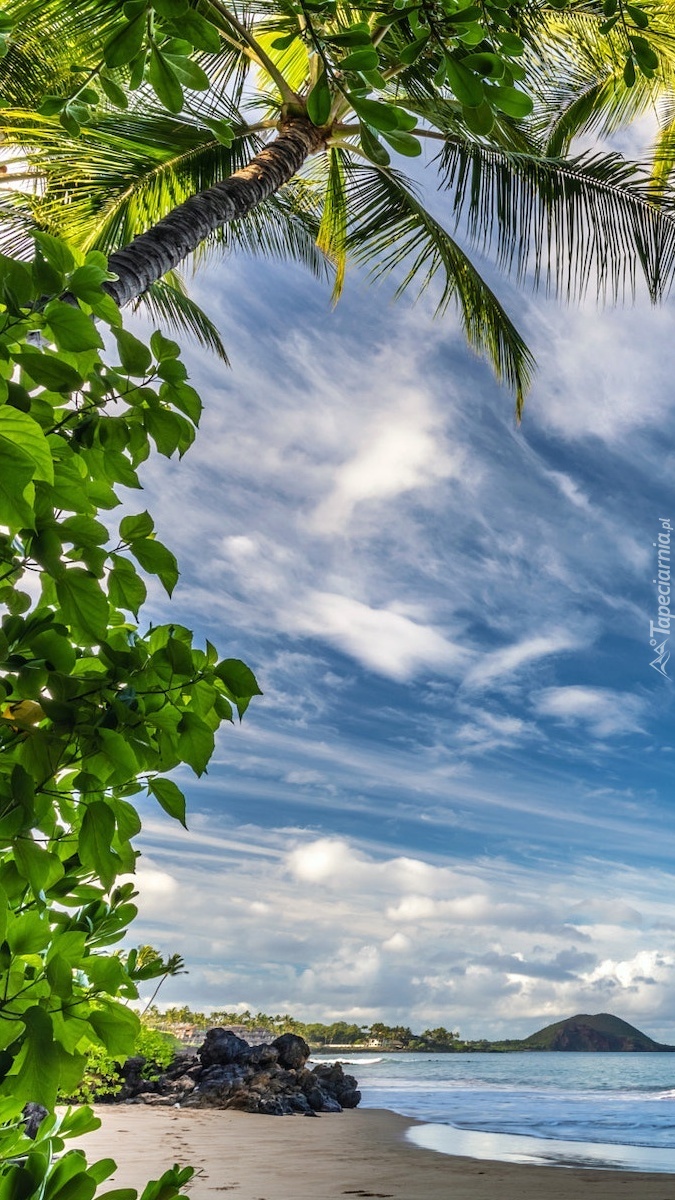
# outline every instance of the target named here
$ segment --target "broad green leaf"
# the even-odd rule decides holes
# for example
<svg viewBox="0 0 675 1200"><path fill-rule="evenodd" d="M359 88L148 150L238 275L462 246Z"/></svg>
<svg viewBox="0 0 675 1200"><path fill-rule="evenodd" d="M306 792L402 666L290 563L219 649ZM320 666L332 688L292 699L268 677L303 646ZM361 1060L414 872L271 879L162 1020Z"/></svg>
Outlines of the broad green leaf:
<svg viewBox="0 0 675 1200"><path fill-rule="evenodd" d="M533 104L532 98L514 87L500 86L492 86L486 94L488 101L508 116L515 118L524 118L532 112Z"/></svg>
<svg viewBox="0 0 675 1200"><path fill-rule="evenodd" d="M360 123L360 130L361 146L365 155L376 165L385 167L389 165L390 161L390 157L386 149L365 123Z"/></svg>
<svg viewBox="0 0 675 1200"><path fill-rule="evenodd" d="M160 331L154 331L150 339L150 345L153 355L159 361L180 356L180 347L176 342L166 338Z"/></svg>
<svg viewBox="0 0 675 1200"><path fill-rule="evenodd" d="M128 374L138 377L145 376L152 362L152 356L150 350L136 337L124 329L114 329L113 333L116 341L121 364Z"/></svg>
<svg viewBox="0 0 675 1200"><path fill-rule="evenodd" d="M95 1033L112 1057L120 1055L125 1057L133 1053L140 1026L140 1021L136 1013L120 1004L109 1001L105 1006L90 1013L88 1020Z"/></svg>
<svg viewBox="0 0 675 1200"><path fill-rule="evenodd" d="M178 77L173 67L162 53L154 46L150 56L150 63L148 71L148 80L161 103L172 113L179 113L183 107L183 91Z"/></svg>
<svg viewBox="0 0 675 1200"><path fill-rule="evenodd" d="M103 342L92 320L78 307L56 299L46 305L44 315L59 350L79 352L84 350L102 348Z"/></svg>
<svg viewBox="0 0 675 1200"><path fill-rule="evenodd" d="M29 837L17 839L14 844L14 855L18 870L29 883L36 894L46 891L64 875L64 868L59 858L39 845Z"/></svg>
<svg viewBox="0 0 675 1200"><path fill-rule="evenodd" d="M366 72L376 69L379 63L379 56L375 47L365 47L348 54L340 63L340 69L346 71Z"/></svg>
<svg viewBox="0 0 675 1200"><path fill-rule="evenodd" d="M130 546L130 552L145 570L159 577L170 596L177 582L179 575L177 564L175 557L164 545L155 539L146 538L134 539Z"/></svg>
<svg viewBox="0 0 675 1200"><path fill-rule="evenodd" d="M116 107L122 109L128 108L128 99L126 94L122 88L113 80L108 76L101 72L98 77L101 88L110 102Z"/></svg>
<svg viewBox="0 0 675 1200"><path fill-rule="evenodd" d="M32 1006L21 1017L25 1027L25 1040L10 1077L12 1094L25 1102L32 1101L43 1104L49 1109L54 1108L59 1081L59 1052L53 1038L52 1023L48 1013L38 1006Z"/></svg>
<svg viewBox="0 0 675 1200"><path fill-rule="evenodd" d="M138 574L134 566L129 560L117 555L111 555L111 561L113 566L108 578L108 592L111 603L117 607L130 611L137 617L140 608L145 601L147 594L146 586Z"/></svg>
<svg viewBox="0 0 675 1200"><path fill-rule="evenodd" d="M170 67L172 67L181 84L185 87L192 90L207 90L210 85L209 78L203 69L195 62L183 55L171 54L167 52L165 58Z"/></svg>
<svg viewBox="0 0 675 1200"><path fill-rule="evenodd" d="M238 659L226 659L216 665L214 673L226 687L231 698L237 706L240 718L242 717L252 697L263 694L253 673L247 665Z"/></svg>
<svg viewBox="0 0 675 1200"><path fill-rule="evenodd" d="M325 71L322 71L307 97L307 114L314 125L318 127L325 125L329 118L332 105L332 96L328 80Z"/></svg>
<svg viewBox="0 0 675 1200"><path fill-rule="evenodd" d="M446 72L449 85L460 103L469 107L478 107L484 100L485 90L481 80L457 60L453 58L446 58Z"/></svg>
<svg viewBox="0 0 675 1200"><path fill-rule="evenodd" d="M103 54L106 65L110 68L119 67L131 62L140 51L143 43L146 30L146 19L145 14L141 13L131 22L125 21L107 41L103 49Z"/></svg>
<svg viewBox="0 0 675 1200"><path fill-rule="evenodd" d="M53 238L52 234L44 233L40 230L34 229L31 235L40 247L44 257L61 275L66 275L68 271L72 271L74 264L74 260L72 252L60 238Z"/></svg>
<svg viewBox="0 0 675 1200"><path fill-rule="evenodd" d="M201 718L190 712L185 712L178 723L178 749L181 757L193 770L198 776L204 773L213 752L215 744L214 735L211 729Z"/></svg>
<svg viewBox="0 0 675 1200"><path fill-rule="evenodd" d="M14 355L15 362L28 374L35 384L54 391L63 392L76 392L81 388L84 382L83 377L71 366L56 355L46 352L25 350Z"/></svg>
<svg viewBox="0 0 675 1200"><path fill-rule="evenodd" d="M63 574L56 582L56 589L64 620L78 636L82 636L91 644L95 643L105 636L108 616L108 602L95 576L83 568L75 567L65 569Z"/></svg>
<svg viewBox="0 0 675 1200"><path fill-rule="evenodd" d="M31 416L8 405L2 405L0 409L0 453L10 447L18 450L32 465L34 478L51 484L54 478L53 461L48 442L40 426Z"/></svg>
<svg viewBox="0 0 675 1200"><path fill-rule="evenodd" d="M397 130L395 132L383 134L384 139L399 153L408 157L415 157L421 154L422 148L419 139L406 132Z"/></svg>
<svg viewBox="0 0 675 1200"><path fill-rule="evenodd" d="M154 796L167 814L176 819L186 828L186 802L184 794L172 780L158 777L148 780L148 790Z"/></svg>
<svg viewBox="0 0 675 1200"><path fill-rule="evenodd" d="M119 530L121 538L125 541L130 542L140 538L146 538L154 531L154 522L148 511L143 511L142 513L126 516L120 522Z"/></svg>
<svg viewBox="0 0 675 1200"><path fill-rule="evenodd" d="M220 52L221 46L220 35L215 27L192 8L186 12L182 12L177 22L181 36L187 39L195 49L216 53Z"/></svg>
<svg viewBox="0 0 675 1200"><path fill-rule="evenodd" d="M33 528L35 519L32 502L34 495L34 487L31 481L34 474L33 464L17 447L10 443L4 442L0 439L0 523L15 531L21 528Z"/></svg>
<svg viewBox="0 0 675 1200"><path fill-rule="evenodd" d="M351 93L350 98L355 111L363 122L381 132L389 132L398 129L398 117L394 106L371 100L360 98Z"/></svg>
<svg viewBox="0 0 675 1200"><path fill-rule="evenodd" d="M113 812L109 805L102 801L94 801L87 806L78 837L78 846L80 858L84 865L92 869L101 880L106 888L112 885L118 870L119 860L111 845L115 832L115 821Z"/></svg>

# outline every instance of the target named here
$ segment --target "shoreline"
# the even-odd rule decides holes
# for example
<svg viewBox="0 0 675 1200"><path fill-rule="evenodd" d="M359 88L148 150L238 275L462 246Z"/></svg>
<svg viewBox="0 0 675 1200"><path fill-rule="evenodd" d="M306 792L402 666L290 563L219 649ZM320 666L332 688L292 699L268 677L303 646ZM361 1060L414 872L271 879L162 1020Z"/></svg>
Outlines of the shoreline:
<svg viewBox="0 0 675 1200"><path fill-rule="evenodd" d="M317 1117L270 1117L230 1110L182 1109L131 1104L95 1106L103 1126L84 1138L67 1143L67 1147L82 1146L90 1161L111 1156L119 1167L104 1187L143 1187L175 1162L196 1166L197 1172L187 1189L192 1200L218 1200L214 1192L231 1192L233 1200L346 1200L350 1197L386 1197L395 1200L539 1200L576 1200L589 1194L596 1200L630 1200L638 1194L641 1200L665 1200L667 1192L675 1198L675 1174L588 1169L576 1167L525 1165L456 1156L421 1147L406 1138L408 1130L428 1125L383 1109L359 1109Z"/></svg>

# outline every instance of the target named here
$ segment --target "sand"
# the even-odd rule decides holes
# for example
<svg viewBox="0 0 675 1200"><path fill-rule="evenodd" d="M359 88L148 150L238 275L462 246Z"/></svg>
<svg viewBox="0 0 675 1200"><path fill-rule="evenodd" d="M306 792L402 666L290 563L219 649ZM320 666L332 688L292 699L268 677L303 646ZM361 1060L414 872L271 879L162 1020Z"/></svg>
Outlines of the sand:
<svg viewBox="0 0 675 1200"><path fill-rule="evenodd" d="M513 1165L457 1157L418 1148L405 1141L405 1133L414 1122L387 1111L370 1109L323 1115L316 1119L301 1117L270 1117L227 1111L150 1108L138 1104L96 1108L103 1127L80 1141L90 1160L112 1156L119 1164L111 1186L142 1186L175 1162L196 1166L197 1174L188 1188L193 1200L271 1200L356 1200L372 1196L397 1200L576 1200L586 1197L599 1200L675 1200L675 1175Z"/></svg>

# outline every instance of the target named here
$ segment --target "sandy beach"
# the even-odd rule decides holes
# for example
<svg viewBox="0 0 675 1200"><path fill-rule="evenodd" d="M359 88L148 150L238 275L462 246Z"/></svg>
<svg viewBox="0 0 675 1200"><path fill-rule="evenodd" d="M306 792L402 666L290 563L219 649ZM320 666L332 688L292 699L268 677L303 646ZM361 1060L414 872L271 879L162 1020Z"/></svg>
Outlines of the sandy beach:
<svg viewBox="0 0 675 1200"><path fill-rule="evenodd" d="M608 1200L637 1197L641 1200L675 1200L675 1175L511 1165L445 1155L418 1148L404 1140L412 1121L385 1110L366 1109L325 1115L313 1120L303 1117L268 1117L231 1111L159 1109L138 1105L98 1106L102 1128L81 1141L90 1160L112 1156L119 1164L111 1186L142 1186L174 1162L196 1166L197 1174L188 1188L194 1200L216 1200L216 1193L231 1193L233 1200L345 1200L374 1197L390 1200L543 1200L577 1200L581 1197Z"/></svg>

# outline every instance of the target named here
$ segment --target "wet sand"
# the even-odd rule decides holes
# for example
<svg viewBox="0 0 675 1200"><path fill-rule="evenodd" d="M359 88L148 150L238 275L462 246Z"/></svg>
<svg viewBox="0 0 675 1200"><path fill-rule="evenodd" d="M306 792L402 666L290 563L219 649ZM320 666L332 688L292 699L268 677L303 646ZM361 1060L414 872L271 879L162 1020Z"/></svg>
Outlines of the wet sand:
<svg viewBox="0 0 675 1200"><path fill-rule="evenodd" d="M104 1188L133 1186L139 1189L175 1162L193 1165L198 1171L188 1187L192 1200L219 1200L226 1195L234 1200L354 1200L375 1197L391 1200L578 1200L585 1197L602 1200L675 1200L675 1175L517 1165L452 1156L416 1147L405 1139L406 1132L415 1122L384 1110L366 1109L312 1117L270 1117L227 1111L156 1108L139 1105L97 1106L103 1127L80 1141L90 1161L107 1156L117 1160L118 1170Z"/></svg>

